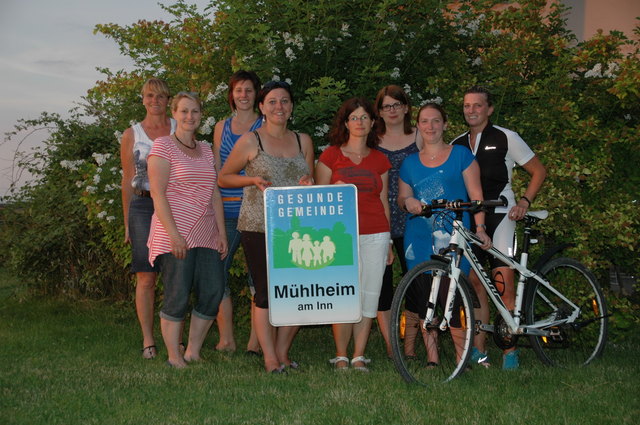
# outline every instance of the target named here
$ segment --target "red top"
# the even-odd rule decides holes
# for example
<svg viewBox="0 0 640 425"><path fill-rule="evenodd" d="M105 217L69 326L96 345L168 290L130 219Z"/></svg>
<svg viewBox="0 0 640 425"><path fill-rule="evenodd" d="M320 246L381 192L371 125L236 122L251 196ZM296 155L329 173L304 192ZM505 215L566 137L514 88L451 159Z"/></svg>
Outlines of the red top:
<svg viewBox="0 0 640 425"><path fill-rule="evenodd" d="M390 228L380 196L382 189L382 181L381 176L391 168L391 164L385 155L376 149L371 149L369 154L363 158L360 164L356 164L343 154L338 146L330 146L319 156L319 161L332 170L331 183L339 181L349 184L353 184L357 187L359 234L371 234L389 232Z"/></svg>
<svg viewBox="0 0 640 425"><path fill-rule="evenodd" d="M170 172L166 195L172 214L179 232L186 240L188 248L202 247L217 250L219 235L213 208L212 197L214 188L217 183L217 174L214 167L214 156L209 144L202 142L198 142L201 156L197 158L192 158L184 154L175 144L170 137L166 136L155 140L148 157L157 156L170 162ZM154 212L152 219L149 238L147 244L149 248L149 262L153 265L156 257L162 254L171 252L171 245L169 236Z"/></svg>

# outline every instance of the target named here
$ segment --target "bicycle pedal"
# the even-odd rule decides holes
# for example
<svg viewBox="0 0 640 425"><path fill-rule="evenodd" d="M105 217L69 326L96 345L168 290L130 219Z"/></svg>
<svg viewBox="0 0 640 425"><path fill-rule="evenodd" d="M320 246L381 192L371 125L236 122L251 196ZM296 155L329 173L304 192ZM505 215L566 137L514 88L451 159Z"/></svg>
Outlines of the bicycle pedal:
<svg viewBox="0 0 640 425"><path fill-rule="evenodd" d="M494 325L488 324L480 324L476 326L478 330L481 331L492 333L494 332Z"/></svg>

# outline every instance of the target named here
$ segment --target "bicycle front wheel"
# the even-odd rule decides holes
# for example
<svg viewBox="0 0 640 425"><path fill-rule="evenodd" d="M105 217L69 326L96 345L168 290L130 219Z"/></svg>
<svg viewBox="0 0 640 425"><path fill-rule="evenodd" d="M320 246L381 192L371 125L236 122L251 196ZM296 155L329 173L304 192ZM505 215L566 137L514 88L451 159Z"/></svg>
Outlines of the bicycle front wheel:
<svg viewBox="0 0 640 425"><path fill-rule="evenodd" d="M540 273L555 289L580 308L579 316L570 322L546 328L551 333L547 336L531 336L530 339L534 350L543 363L554 366L578 366L588 364L602 353L607 337L608 323L606 302L600 287L594 275L583 265L577 261L567 258L555 258L541 267ZM558 320L569 317L573 313L573 309L557 295L535 280L530 280L531 286L528 293L526 312L527 321L530 325L545 320Z"/></svg>
<svg viewBox="0 0 640 425"><path fill-rule="evenodd" d="M444 316L446 299L449 286L448 265L438 261L427 261L416 266L408 272L397 287L391 307L391 342L395 367L406 381L424 385L449 381L463 372L470 356L474 330L473 304L466 277L461 274L456 290L452 317L449 323L441 326ZM440 284L433 320L425 326L425 318L429 296L433 282L439 280Z"/></svg>

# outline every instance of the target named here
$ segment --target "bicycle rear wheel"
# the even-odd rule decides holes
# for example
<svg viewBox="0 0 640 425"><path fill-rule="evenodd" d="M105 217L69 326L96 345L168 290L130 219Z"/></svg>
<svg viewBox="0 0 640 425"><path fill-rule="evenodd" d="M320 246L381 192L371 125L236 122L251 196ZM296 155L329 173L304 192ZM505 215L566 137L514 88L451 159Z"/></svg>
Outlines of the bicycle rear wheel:
<svg viewBox="0 0 640 425"><path fill-rule="evenodd" d="M588 364L602 353L607 338L608 324L606 301L595 277L584 265L575 260L567 258L555 258L541 267L540 273L552 286L580 308L580 313L576 320L562 325L549 327L551 336L531 336L530 340L534 350L543 363L555 366L578 366ZM527 322L532 325L537 321L553 318L553 319L566 318L572 313L572 308L558 296L534 280L530 280L530 286L527 301L526 312Z"/></svg>
<svg viewBox="0 0 640 425"><path fill-rule="evenodd" d="M444 306L449 286L448 265L438 261L427 261L416 266L408 272L397 287L391 307L391 342L395 367L406 381L424 385L449 381L463 372L470 357L474 330L473 303L465 276L461 274L455 294L454 308L451 320L444 330L440 330L439 325L444 316ZM433 323L423 326L431 285L435 277L441 281Z"/></svg>

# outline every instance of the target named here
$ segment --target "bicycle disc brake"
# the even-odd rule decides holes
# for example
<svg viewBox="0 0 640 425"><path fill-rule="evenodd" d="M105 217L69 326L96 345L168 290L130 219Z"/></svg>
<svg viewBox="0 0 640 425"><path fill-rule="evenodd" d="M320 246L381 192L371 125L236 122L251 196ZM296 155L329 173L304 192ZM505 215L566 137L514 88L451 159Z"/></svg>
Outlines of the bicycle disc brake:
<svg viewBox="0 0 640 425"><path fill-rule="evenodd" d="M494 328L493 337L494 341L499 348L503 350L511 348L515 346L519 335L515 335L511 333L509 327L502 317L498 314L494 322Z"/></svg>

